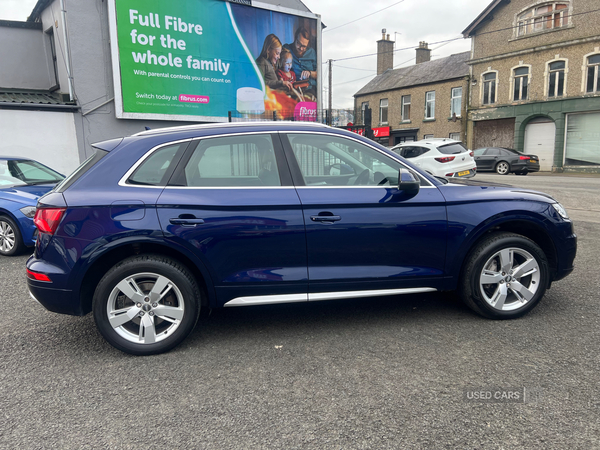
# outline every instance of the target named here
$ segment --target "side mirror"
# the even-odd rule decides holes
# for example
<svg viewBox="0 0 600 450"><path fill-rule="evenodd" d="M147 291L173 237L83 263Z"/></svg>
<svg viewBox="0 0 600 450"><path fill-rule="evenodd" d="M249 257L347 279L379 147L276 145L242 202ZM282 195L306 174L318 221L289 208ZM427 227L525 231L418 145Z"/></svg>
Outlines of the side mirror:
<svg viewBox="0 0 600 450"><path fill-rule="evenodd" d="M399 172L398 185L398 189L404 194L404 198L407 199L411 198L417 195L419 191L420 187L420 180L417 175L405 168L401 168Z"/></svg>

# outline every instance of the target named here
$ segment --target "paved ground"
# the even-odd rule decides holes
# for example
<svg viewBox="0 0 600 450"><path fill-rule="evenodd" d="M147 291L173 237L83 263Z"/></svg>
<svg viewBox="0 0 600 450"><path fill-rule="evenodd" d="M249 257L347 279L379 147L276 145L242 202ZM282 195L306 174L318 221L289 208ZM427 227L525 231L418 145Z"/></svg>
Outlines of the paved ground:
<svg viewBox="0 0 600 450"><path fill-rule="evenodd" d="M0 355L0 449L129 449L190 448L213 449L272 449L527 448L585 449L600 448L599 332L600 328L598 257L600 250L599 212L574 220L580 244L575 273L553 286L539 306L525 318L507 322L487 321L474 315L451 296L441 294L219 310L201 319L200 324L184 345L166 355L142 358L125 355L106 344L98 333L90 316L79 318L50 314L28 297L23 276L26 256L0 259ZM573 213L597 202L599 189L582 184L569 185L563 177L501 177L504 181L547 187ZM503 403L486 400L487 395L504 397Z"/></svg>

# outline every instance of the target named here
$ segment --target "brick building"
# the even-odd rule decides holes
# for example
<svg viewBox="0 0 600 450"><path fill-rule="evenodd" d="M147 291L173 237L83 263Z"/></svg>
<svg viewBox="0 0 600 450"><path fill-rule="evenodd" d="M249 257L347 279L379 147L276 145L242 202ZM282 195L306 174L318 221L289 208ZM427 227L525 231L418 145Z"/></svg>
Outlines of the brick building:
<svg viewBox="0 0 600 450"><path fill-rule="evenodd" d="M355 117L362 118L364 109L368 107L372 109L372 120L371 127L385 136L375 139L384 145L394 145L402 142L418 140L428 137L461 139L466 139L466 97L468 90L468 81L469 67L466 63L470 57L470 51L431 61L430 50L425 42L421 42L416 51L416 64L407 68L393 69L393 42L384 34L378 45L377 76L355 94Z"/></svg>
<svg viewBox="0 0 600 450"><path fill-rule="evenodd" d="M600 172L600 14L597 0L559 0L553 1L519 0L494 0L485 9L463 32L464 38L472 38L472 53L470 61L470 85L467 142L470 148L493 146L511 147L540 157L542 171Z"/></svg>

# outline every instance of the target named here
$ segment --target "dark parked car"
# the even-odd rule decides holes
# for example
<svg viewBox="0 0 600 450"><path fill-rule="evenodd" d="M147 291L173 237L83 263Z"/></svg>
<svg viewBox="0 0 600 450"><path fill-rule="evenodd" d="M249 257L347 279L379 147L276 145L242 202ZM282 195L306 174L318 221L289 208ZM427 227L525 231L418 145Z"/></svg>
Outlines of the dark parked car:
<svg viewBox="0 0 600 450"><path fill-rule="evenodd" d="M478 171L494 171L502 176L510 173L514 173L518 175L526 175L530 172L536 172L540 170L539 160L538 156L529 154L523 154L514 149L504 148L491 147L487 148L481 148L474 150L474 156Z"/></svg>
<svg viewBox="0 0 600 450"><path fill-rule="evenodd" d="M195 327L201 307L212 308L458 290L468 306L486 318L507 319L522 316L538 303L551 283L571 273L576 252L576 236L565 209L548 195L499 185L495 186L460 179L453 183L434 178L378 144L351 132L315 124L277 123L205 125L146 131L130 137L95 144L96 154L39 201L35 220L40 232L34 254L27 262L28 285L32 296L51 311L79 316L92 312L99 331L116 348L137 355L165 352L180 343Z"/></svg>
<svg viewBox="0 0 600 450"><path fill-rule="evenodd" d="M17 254L34 245L37 234L33 220L38 198L52 189L56 183L62 180L64 176L37 161L21 158L0 156L0 256L11 256Z"/></svg>

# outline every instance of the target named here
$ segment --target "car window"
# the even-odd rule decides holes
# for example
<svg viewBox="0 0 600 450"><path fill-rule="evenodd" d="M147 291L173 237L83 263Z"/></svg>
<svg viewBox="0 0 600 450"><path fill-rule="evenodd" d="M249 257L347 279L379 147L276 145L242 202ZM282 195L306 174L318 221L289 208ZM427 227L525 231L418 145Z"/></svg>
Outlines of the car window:
<svg viewBox="0 0 600 450"><path fill-rule="evenodd" d="M502 148L501 151L503 155L509 156L520 155L520 154L517 150L506 148Z"/></svg>
<svg viewBox="0 0 600 450"><path fill-rule="evenodd" d="M486 152L485 153L486 156L499 156L500 154L500 150L497 148L488 148Z"/></svg>
<svg viewBox="0 0 600 450"><path fill-rule="evenodd" d="M486 148L482 148L474 150L474 156L482 156L486 150Z"/></svg>
<svg viewBox="0 0 600 450"><path fill-rule="evenodd" d="M130 184L158 186L166 184L165 176L178 151L183 147L187 147L188 142L161 147L153 153L147 158L143 162L130 177L127 182Z"/></svg>
<svg viewBox="0 0 600 450"><path fill-rule="evenodd" d="M443 154L458 154L463 152L467 152L468 150L462 143L458 142L454 142L454 143L443 145L439 147L438 146L438 151Z"/></svg>
<svg viewBox="0 0 600 450"><path fill-rule="evenodd" d="M417 157L422 155L428 152L431 149L424 147L406 147L405 150L406 150L402 156L408 159Z"/></svg>
<svg viewBox="0 0 600 450"><path fill-rule="evenodd" d="M54 184L60 181L64 178L62 175L47 167L35 161L29 160L0 160L0 184L4 186L13 185L22 185L26 184L30 185L37 184Z"/></svg>
<svg viewBox="0 0 600 450"><path fill-rule="evenodd" d="M280 178L276 160L274 147L270 135L262 136L241 136L207 139L200 142L191 156L184 170L185 179L183 185L197 187L231 187L254 186L281 186Z"/></svg>
<svg viewBox="0 0 600 450"><path fill-rule="evenodd" d="M399 168L403 167L401 163L359 142L342 137L328 135L308 134L289 134L288 138L306 185L322 185L337 186L360 185L382 186L397 185Z"/></svg>

